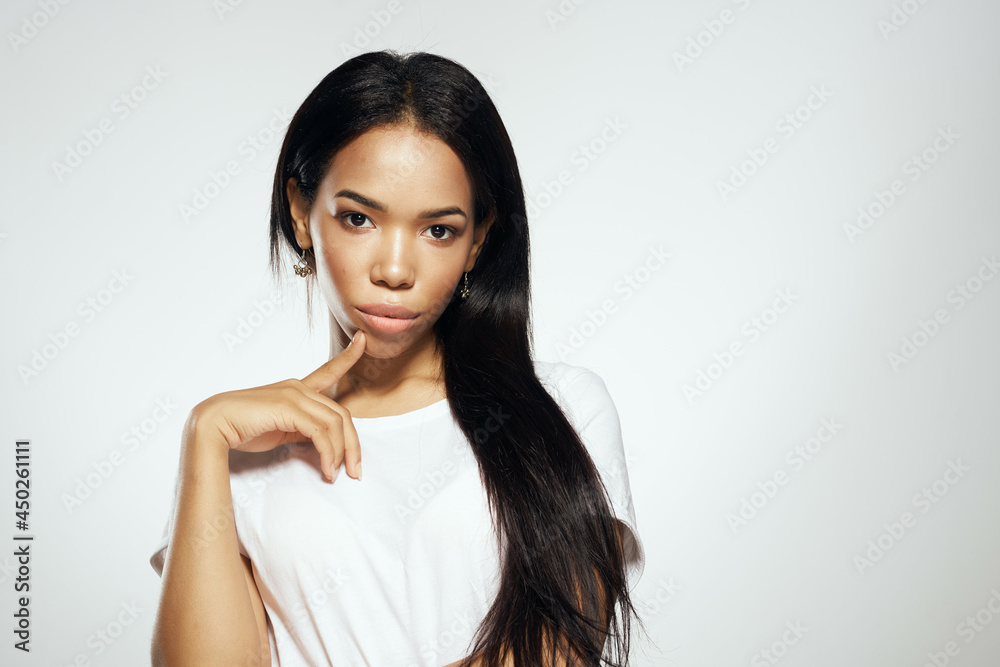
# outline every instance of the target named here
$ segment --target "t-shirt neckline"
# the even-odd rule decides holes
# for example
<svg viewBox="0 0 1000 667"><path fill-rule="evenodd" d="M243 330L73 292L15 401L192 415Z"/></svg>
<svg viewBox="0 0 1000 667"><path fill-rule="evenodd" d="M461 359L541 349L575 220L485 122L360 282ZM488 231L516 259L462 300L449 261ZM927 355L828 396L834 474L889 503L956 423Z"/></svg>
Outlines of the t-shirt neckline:
<svg viewBox="0 0 1000 667"><path fill-rule="evenodd" d="M377 428L384 427L388 428L402 426L408 426L426 421L451 412L447 397L425 406L402 414L376 417L351 417L353 423L364 428L369 427Z"/></svg>

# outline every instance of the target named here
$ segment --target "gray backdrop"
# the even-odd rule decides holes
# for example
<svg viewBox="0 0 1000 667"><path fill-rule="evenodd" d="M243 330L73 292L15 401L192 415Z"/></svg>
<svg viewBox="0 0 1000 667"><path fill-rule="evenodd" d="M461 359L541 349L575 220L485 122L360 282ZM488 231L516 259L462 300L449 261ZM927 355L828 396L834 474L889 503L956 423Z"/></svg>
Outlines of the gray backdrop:
<svg viewBox="0 0 1000 667"><path fill-rule="evenodd" d="M238 0L120 1L9 0L3 4L3 216L0 226L3 325L0 568L1 662L28 665L145 665L160 583L148 562L171 505L182 423L193 404L217 392L303 376L326 359L327 323L308 331L297 278L275 287L266 270L266 226L270 181L285 122L318 80L350 55L372 49L427 50L456 59L476 73L493 96L515 144L531 207L536 355L592 368L605 379L621 414L634 500L648 561L635 593L650 637L638 643L635 665L996 665L1000 655L998 390L1000 314L1000 228L997 217L1000 7L986 0L794 2L790 0L460 2L456 0L345 2ZM17 536L31 535L30 655L14 649ZM15 525L15 440L31 439L31 506L27 531Z"/></svg>

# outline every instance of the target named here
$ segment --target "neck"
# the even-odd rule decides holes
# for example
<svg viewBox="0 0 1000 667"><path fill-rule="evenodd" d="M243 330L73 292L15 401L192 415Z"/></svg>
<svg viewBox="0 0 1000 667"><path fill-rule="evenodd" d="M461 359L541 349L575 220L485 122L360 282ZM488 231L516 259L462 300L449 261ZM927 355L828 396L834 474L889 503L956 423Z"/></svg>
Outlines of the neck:
<svg viewBox="0 0 1000 667"><path fill-rule="evenodd" d="M366 352L329 392L330 397L337 401L365 402L417 392L429 391L435 394L443 388L443 361L434 331L431 327L396 355L375 357ZM335 332L331 337L331 358L341 352L351 339L331 320L331 331Z"/></svg>

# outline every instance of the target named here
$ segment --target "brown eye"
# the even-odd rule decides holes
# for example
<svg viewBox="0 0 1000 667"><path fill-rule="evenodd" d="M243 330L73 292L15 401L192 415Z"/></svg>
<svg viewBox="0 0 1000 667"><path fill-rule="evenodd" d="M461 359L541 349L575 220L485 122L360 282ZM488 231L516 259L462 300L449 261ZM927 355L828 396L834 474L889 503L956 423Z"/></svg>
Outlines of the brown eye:
<svg viewBox="0 0 1000 667"><path fill-rule="evenodd" d="M434 225L429 228L432 237L437 240L446 240L454 234L454 230L444 225Z"/></svg>
<svg viewBox="0 0 1000 667"><path fill-rule="evenodd" d="M366 215L356 212L348 212L340 216L346 226L353 228L363 228L364 223L370 220Z"/></svg>

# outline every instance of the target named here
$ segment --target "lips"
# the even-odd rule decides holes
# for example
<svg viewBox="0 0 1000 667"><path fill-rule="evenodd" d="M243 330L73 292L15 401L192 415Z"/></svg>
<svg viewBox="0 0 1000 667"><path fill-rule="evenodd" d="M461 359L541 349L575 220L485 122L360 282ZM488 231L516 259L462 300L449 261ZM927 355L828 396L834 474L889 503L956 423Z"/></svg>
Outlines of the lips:
<svg viewBox="0 0 1000 667"><path fill-rule="evenodd" d="M399 334L408 329L415 324L418 314L397 305L389 304L365 304L357 307L360 316L370 328L380 333L390 335Z"/></svg>
<svg viewBox="0 0 1000 667"><path fill-rule="evenodd" d="M380 317L399 319L412 319L417 318L418 314L399 305L380 303L370 303L357 306L357 309L363 312Z"/></svg>

